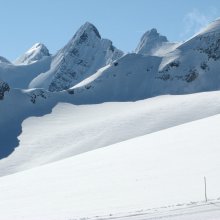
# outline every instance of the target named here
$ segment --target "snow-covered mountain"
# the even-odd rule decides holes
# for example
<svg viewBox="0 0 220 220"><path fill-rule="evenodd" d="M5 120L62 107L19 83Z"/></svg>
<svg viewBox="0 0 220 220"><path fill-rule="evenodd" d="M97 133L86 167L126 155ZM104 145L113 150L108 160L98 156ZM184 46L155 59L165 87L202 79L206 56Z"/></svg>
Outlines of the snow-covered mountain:
<svg viewBox="0 0 220 220"><path fill-rule="evenodd" d="M98 31L95 26L88 22L80 28L66 46L61 49L57 54L55 54L52 61L50 70L40 75L30 83L30 88L34 88L41 87L53 92L54 91L59 91L67 89L73 86L89 76L95 72L100 68L111 63L115 60L121 57L123 53L112 45L112 43L110 40L102 39Z"/></svg>
<svg viewBox="0 0 220 220"><path fill-rule="evenodd" d="M30 64L38 61L45 58L46 57L50 56L49 50L47 48L44 44L40 43L36 43L26 52L22 55L16 59L14 63L18 65L23 64Z"/></svg>
<svg viewBox="0 0 220 220"><path fill-rule="evenodd" d="M209 182L208 193L209 198L218 200L220 196L219 186L220 182L219 175L220 166L219 135L218 128L220 124L220 20L216 20L186 42L180 43L169 42L154 29L145 33L134 53L124 54L113 46L110 40L102 39L97 29L91 23L86 23L78 30L69 43L53 56L40 45L36 45L14 65L0 56L0 216L6 220L52 219L56 220L77 219L88 219L89 215L95 216L91 220L103 219L100 215L104 215L110 220L125 213L121 219L153 219L148 215L153 207L162 206L167 210L171 204L176 204L175 211L187 203L191 211L195 203L188 203L203 200L203 177L207 177ZM219 218L219 207L212 209L212 216ZM202 216L196 212L192 213L199 217L193 219L207 219L202 209ZM176 220L180 216L185 220L185 216L181 214L173 216ZM206 208L214 204L210 203Z"/></svg>
<svg viewBox="0 0 220 220"><path fill-rule="evenodd" d="M163 44L160 48L157 56L135 53L125 55L109 65L99 70L91 76L70 89L77 102L93 103L107 101L124 101L137 100L165 94L184 94L207 91L220 90L220 75L218 70L220 69L220 48L219 44L220 28L220 20L217 20L212 23L203 31L184 43L178 44L174 44L165 42L168 48Z"/></svg>

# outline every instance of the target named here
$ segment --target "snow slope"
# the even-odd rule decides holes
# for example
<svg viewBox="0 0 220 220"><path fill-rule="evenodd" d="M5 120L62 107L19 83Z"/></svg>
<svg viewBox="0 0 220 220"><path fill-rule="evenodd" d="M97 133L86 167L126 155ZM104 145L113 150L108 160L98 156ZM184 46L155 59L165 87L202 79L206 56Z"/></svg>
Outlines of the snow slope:
<svg viewBox="0 0 220 220"><path fill-rule="evenodd" d="M92 150L132 138L154 132L184 123L210 116L220 113L220 92L214 92L177 96L162 96L136 102L114 103L106 103L95 105L72 105L70 100L65 99L67 94L57 100L57 95L53 93L54 97L46 93L42 93L40 89L37 93L19 94L16 90L6 94L5 102L2 106L0 101L0 114L4 114L4 118L0 118L0 123L4 129L0 130L0 137L2 145L1 151L8 149L10 155L6 158L0 160L0 176L5 175L23 170ZM37 96L35 104L30 101L30 97L32 97ZM16 148L12 149L14 142L16 142ZM9 107L16 104L16 109ZM9 139L7 139L7 134L10 134ZM36 115L39 117L30 117Z"/></svg>
<svg viewBox="0 0 220 220"><path fill-rule="evenodd" d="M0 78L9 84L11 88L18 88L27 89L30 82L41 73L46 71L50 68L51 58L52 57L48 56L40 60L30 64L26 65L25 64L15 65L11 63L4 62L0 62Z"/></svg>
<svg viewBox="0 0 220 220"><path fill-rule="evenodd" d="M0 186L1 190L0 199L0 209L1 217L7 220L15 219L18 220L48 220L58 220L75 219L80 217L84 217L108 215L116 213L134 213L138 210L145 210L157 207L188 203L192 201L200 201L204 200L204 190L203 177L206 176L207 180L207 190L209 199L217 199L220 195L220 163L219 159L220 153L219 145L220 139L219 132L220 120L220 116L216 115L208 118L188 123L136 138L107 147L89 152L67 159L54 163L0 178ZM215 212L208 216L202 208L200 217L204 216L208 217L215 216Z"/></svg>

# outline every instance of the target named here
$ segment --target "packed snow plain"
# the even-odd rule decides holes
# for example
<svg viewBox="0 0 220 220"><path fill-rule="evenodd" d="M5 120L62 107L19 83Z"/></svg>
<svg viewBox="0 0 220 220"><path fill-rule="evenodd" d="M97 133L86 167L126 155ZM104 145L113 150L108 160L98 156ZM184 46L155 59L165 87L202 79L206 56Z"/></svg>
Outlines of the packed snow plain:
<svg viewBox="0 0 220 220"><path fill-rule="evenodd" d="M51 220L73 219L86 217L91 218L100 218L96 216L112 217L120 215L125 219L128 214L132 220L135 214L144 215L144 219L156 219L162 217L168 219L173 210L177 219L181 219L179 215L185 212L183 219L218 219L219 211L210 203L206 213L207 204L203 204L205 208L198 205L193 208L197 210L190 215L185 208L192 206L191 202L204 201L204 189L203 176L207 177L208 199L216 199L220 198L220 162L219 157L220 153L219 144L220 140L219 131L220 124L219 107L219 92L212 92L191 95L191 100L195 98L200 101L197 107L193 106L193 111L184 111L184 106L187 106L187 99L190 95L182 96L169 96L148 100L152 105L146 105L145 101L134 103L128 103L127 112L123 109L124 116L130 112L136 113L131 105L140 105L137 109L143 106L147 108L158 104L169 98L171 108L167 110L159 107L160 111L167 113L150 116L144 125L153 123L150 119L154 120L158 118L167 122L153 128L155 132L131 139L55 162L11 175L0 177L0 209L1 217L6 220L12 219ZM55 126L60 119L62 110L69 116L73 113L67 104L58 106L51 115L46 116L41 119L43 124L42 128L49 133L47 125L56 129L60 126ZM106 116L102 108L108 109L116 103L108 103L91 107L97 110L86 114L85 122ZM28 131L35 118L29 118L23 124L25 134L20 136L24 140ZM126 121L118 120L118 125L123 127L123 131L127 127L128 135L130 129L138 130L138 126L126 125ZM101 138L114 136L114 122L102 126L108 126L112 129ZM216 103L216 112L210 113L211 117L202 114L214 108L210 103ZM182 116L182 121L178 125L173 122L178 113ZM82 138L87 147L94 147L94 142ZM68 148L65 138L60 137L52 143L60 141ZM58 119L54 124L50 123L54 113ZM138 120L143 121L144 115L151 115L143 108L143 117ZM213 100L208 103L205 99L213 95ZM178 104L174 107L171 103L176 103L182 99L182 104ZM71 118L68 122L64 119L64 124L72 124ZM170 128L161 130L163 128L170 123ZM82 112L85 106L77 110ZM200 115L202 119L194 121ZM167 218L166 208L170 212ZM175 116L169 119L168 114ZM156 211L155 207L163 207ZM188 103L188 108L194 102ZM176 213L175 208L181 208ZM101 108L102 115L97 109ZM153 131L149 125L149 131ZM119 130L119 136L123 135ZM174 203L179 205L173 207ZM94 130L93 134L98 131ZM218 201L214 205L218 205ZM189 121L193 122L183 123Z"/></svg>

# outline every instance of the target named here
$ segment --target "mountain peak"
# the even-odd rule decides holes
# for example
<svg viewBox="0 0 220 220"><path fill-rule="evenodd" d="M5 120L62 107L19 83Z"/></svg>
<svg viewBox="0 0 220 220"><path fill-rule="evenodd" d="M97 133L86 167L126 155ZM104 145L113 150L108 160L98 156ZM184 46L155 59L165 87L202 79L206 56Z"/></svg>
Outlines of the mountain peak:
<svg viewBox="0 0 220 220"><path fill-rule="evenodd" d="M96 37L99 37L97 38L101 39L101 35L100 35L98 30L92 23L88 22L86 22L86 23L82 25L79 29L76 34L79 38L80 37L84 34L85 36L85 33L90 34L90 33L94 33Z"/></svg>
<svg viewBox="0 0 220 220"><path fill-rule="evenodd" d="M0 56L0 63L5 63L9 64L11 62L8 60L4 57Z"/></svg>
<svg viewBox="0 0 220 220"><path fill-rule="evenodd" d="M167 38L166 37L159 34L157 30L158 29L153 28L152 29L144 33L142 37L141 38L140 42L137 47L135 51L135 52L139 54L152 55L155 49L156 49L162 45L162 43L167 42L168 42Z"/></svg>
<svg viewBox="0 0 220 220"><path fill-rule="evenodd" d="M16 59L15 64L30 64L40 60L45 57L50 56L49 50L47 48L43 43L35 43L30 49L21 56L20 57Z"/></svg>
<svg viewBox="0 0 220 220"><path fill-rule="evenodd" d="M30 51L32 49L39 49L37 48L43 49L41 48L45 49L46 48L47 49L45 45L42 43L36 43L31 47Z"/></svg>
<svg viewBox="0 0 220 220"><path fill-rule="evenodd" d="M122 56L123 52L114 47L111 41L106 39L102 39L97 29L93 24L87 22L80 27L76 33L66 45L53 56L51 65L51 69L47 72L42 74L37 78L30 83L30 88L37 87L45 88L52 92L57 91L65 90L70 88L79 83L79 81L83 80L89 76L94 73L100 68L111 63Z"/></svg>
<svg viewBox="0 0 220 220"><path fill-rule="evenodd" d="M153 28L149 30L144 34L153 35L159 35L159 34L156 28Z"/></svg>

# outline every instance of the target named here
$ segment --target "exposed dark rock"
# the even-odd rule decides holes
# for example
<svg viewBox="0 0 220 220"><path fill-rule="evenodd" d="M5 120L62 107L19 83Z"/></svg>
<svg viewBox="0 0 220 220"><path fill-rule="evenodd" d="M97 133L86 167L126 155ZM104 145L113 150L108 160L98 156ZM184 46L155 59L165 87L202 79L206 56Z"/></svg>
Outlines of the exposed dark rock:
<svg viewBox="0 0 220 220"><path fill-rule="evenodd" d="M209 67L205 61L203 62L202 62L200 66L201 68L201 69L205 70L209 70Z"/></svg>
<svg viewBox="0 0 220 220"><path fill-rule="evenodd" d="M87 33L84 32L80 37L79 42L79 44L81 44L87 41L88 40L88 36Z"/></svg>
<svg viewBox="0 0 220 220"><path fill-rule="evenodd" d="M5 92L9 92L10 90L10 88L8 84L2 81L0 81L0 100L3 100L4 98L4 96Z"/></svg>
<svg viewBox="0 0 220 220"><path fill-rule="evenodd" d="M45 92L46 91L41 90L37 90L35 91L29 95L31 99L30 100L34 105L39 97L45 99L47 98L47 96Z"/></svg>
<svg viewBox="0 0 220 220"><path fill-rule="evenodd" d="M201 39L201 40L203 43L202 45L195 49L203 53L206 53L209 59L213 59L216 60L220 59L220 34L218 33L213 33L212 35L204 36Z"/></svg>
<svg viewBox="0 0 220 220"><path fill-rule="evenodd" d="M170 74L163 74L162 76L156 77L164 81L170 80L171 78Z"/></svg>
<svg viewBox="0 0 220 220"><path fill-rule="evenodd" d="M190 70L189 74L185 75L185 81L189 83L190 82L194 81L198 76L198 74L196 70L194 69L192 70Z"/></svg>

